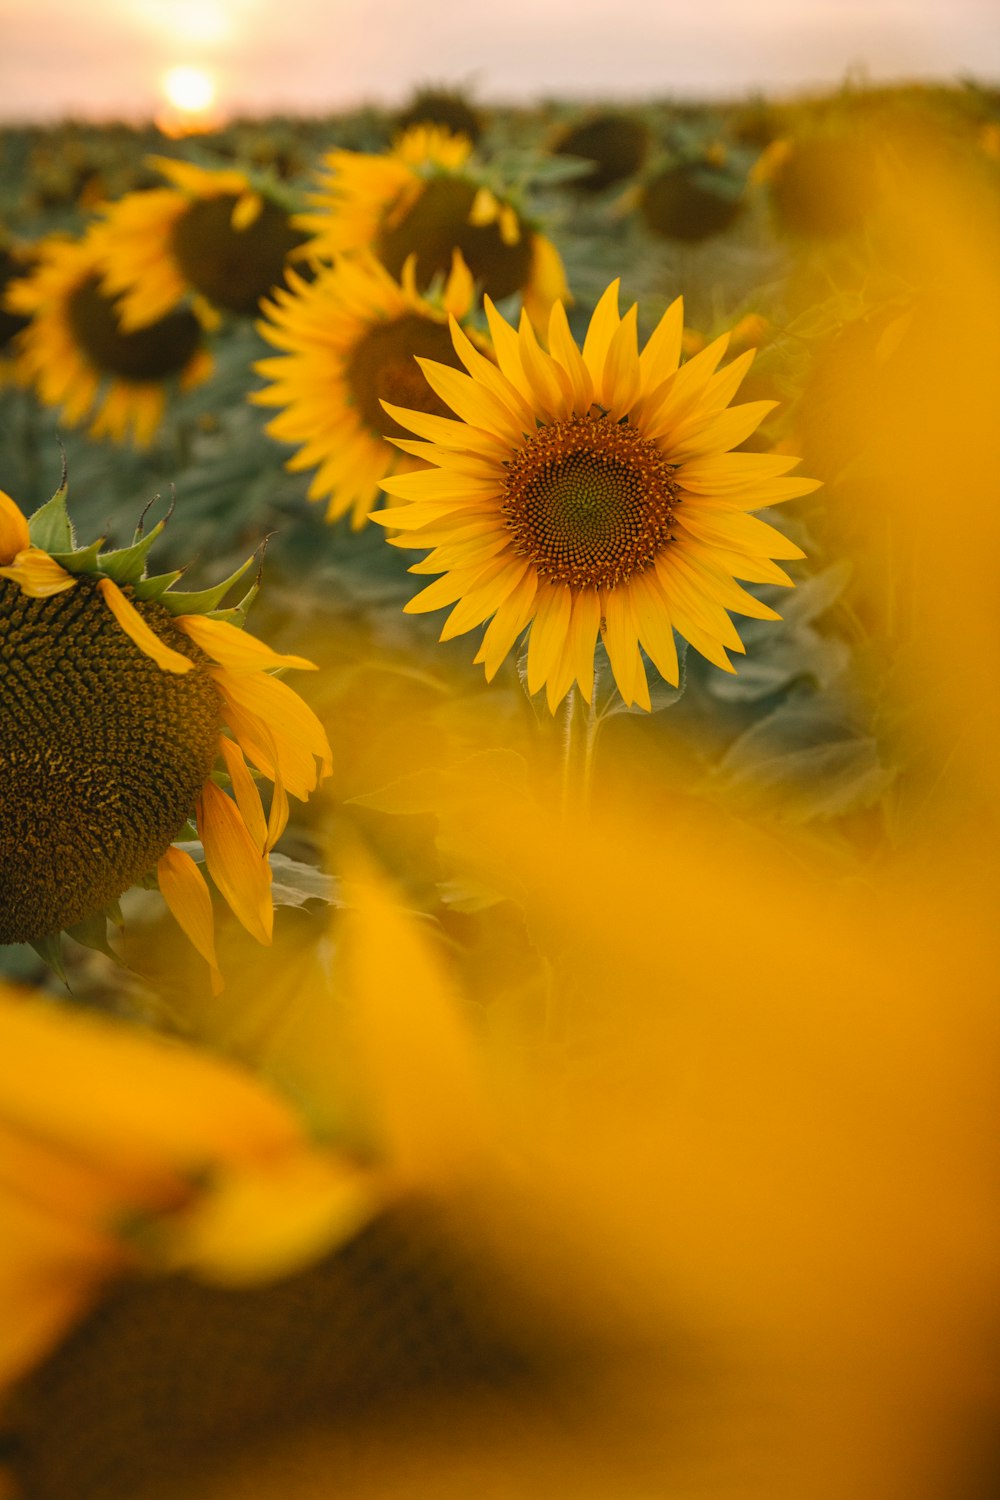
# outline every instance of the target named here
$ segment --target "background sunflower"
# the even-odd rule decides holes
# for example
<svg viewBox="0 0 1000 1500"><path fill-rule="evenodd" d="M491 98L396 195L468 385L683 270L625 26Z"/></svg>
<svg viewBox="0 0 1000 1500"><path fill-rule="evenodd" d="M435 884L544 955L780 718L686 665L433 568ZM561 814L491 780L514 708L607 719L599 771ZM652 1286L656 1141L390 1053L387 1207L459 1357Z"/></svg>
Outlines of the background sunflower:
<svg viewBox="0 0 1000 1500"><path fill-rule="evenodd" d="M13 338L18 376L32 384L42 402L60 409L63 421L75 426L90 419L89 435L148 447L161 421L170 385L186 391L205 381L214 369L199 322L190 311L178 308L131 331L122 324L115 301L103 287L109 238L103 227L92 224L78 241L52 236L36 246L37 265L27 277L9 282L5 305L9 312L30 320Z"/></svg>
<svg viewBox="0 0 1000 1500"><path fill-rule="evenodd" d="M328 498L327 518L333 520L350 512L354 528L364 525L387 476L414 464L391 440L404 432L383 407L386 400L415 405L419 410L442 413L446 410L421 373L416 356L454 360L448 326L448 315L464 321L472 303L472 278L457 252L446 283L433 300L419 294L411 256L398 283L371 255L361 253L320 271L310 283L289 272L289 287L264 304L266 318L257 325L263 337L284 353L256 363L255 370L274 382L249 396L254 403L283 409L265 428L274 438L303 445L286 464L293 471L316 468L306 495L313 500Z"/></svg>

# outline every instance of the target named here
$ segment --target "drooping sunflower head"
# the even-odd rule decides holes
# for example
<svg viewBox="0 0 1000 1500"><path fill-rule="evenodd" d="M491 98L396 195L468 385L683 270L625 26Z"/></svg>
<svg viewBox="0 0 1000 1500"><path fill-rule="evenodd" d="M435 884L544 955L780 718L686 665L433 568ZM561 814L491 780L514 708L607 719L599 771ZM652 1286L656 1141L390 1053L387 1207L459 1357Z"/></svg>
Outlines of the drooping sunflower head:
<svg viewBox="0 0 1000 1500"><path fill-rule="evenodd" d="M198 826L209 874L240 920L260 941L270 941L272 914L267 854L288 820L287 792L305 798L329 767L329 746L318 720L292 690L269 674L275 667L312 665L301 658L280 655L239 629L257 586L232 610L219 609L222 599L253 559L220 585L195 594L176 591L177 572L148 576L147 553L166 523L160 522L125 548L105 552L103 540L78 548L65 505L65 485L28 520L10 498L0 492L0 741L0 943L45 941L100 914L132 885L154 877L191 940L215 970L211 897L192 857L174 845L192 821ZM274 782L270 813L266 818L251 767ZM230 798L216 779L219 770L232 786Z"/></svg>
<svg viewBox="0 0 1000 1500"><path fill-rule="evenodd" d="M482 135L484 127L482 114L461 91L439 87L423 87L417 89L410 101L397 118L397 129L401 134L418 125L436 126L456 136L463 136L474 146Z"/></svg>
<svg viewBox="0 0 1000 1500"><path fill-rule="evenodd" d="M785 456L736 452L776 403L729 405L754 356L752 349L720 370L726 335L681 365L683 310L679 298L665 313L640 353L635 305L621 318L615 282L599 301L580 351L560 303L551 312L547 352L524 315L517 332L486 302L498 363L494 367L453 324L453 340L465 372L423 361L427 382L456 414L448 420L393 408L390 414L424 440L405 445L430 467L384 481L386 492L408 503L375 516L396 531L393 544L428 552L410 571L440 575L406 606L416 612L451 606L442 640L489 622L477 656L490 679L528 627L527 682L532 694L544 687L553 712L575 681L590 702L598 638L603 644L621 697L648 709L647 660L668 682L678 683L677 632L717 667L733 671L727 652L744 650L728 611L775 620L777 614L736 581L791 584L774 560L802 557L800 549L750 512L812 491L815 482L784 476L798 461Z"/></svg>
<svg viewBox="0 0 1000 1500"><path fill-rule="evenodd" d="M736 222L745 207L744 193L745 179L723 148L710 149L694 159L669 163L652 173L644 184L639 197L639 209L646 228L658 237L685 242L699 242L724 232Z"/></svg>
<svg viewBox="0 0 1000 1500"><path fill-rule="evenodd" d="M153 156L149 161L172 186L128 195L103 210L108 233L104 289L119 298L120 315L127 328L143 327L190 298L211 318L213 310L253 316L262 297L283 280L288 260L305 238L292 224L290 212L275 194L257 186L238 169L208 170L180 160Z"/></svg>
<svg viewBox="0 0 1000 1500"><path fill-rule="evenodd" d="M561 261L552 243L531 225L514 203L487 182L483 171L472 159L470 141L434 126L415 126L404 133L391 153L378 156L335 150L324 157L325 172L319 173L320 191L310 198L318 211L299 216L298 223L313 234L306 251L322 260L367 248L397 279L412 256L417 288L427 290L436 277L448 275L456 249L461 254L481 292L497 301L517 293L534 321L544 318L555 299L568 295Z"/></svg>
<svg viewBox="0 0 1000 1500"><path fill-rule="evenodd" d="M580 158L591 163L591 170L581 177L573 180L573 186L589 193L597 193L632 176L643 165L650 143L650 132L641 120L631 115L613 111L604 111L560 130L551 149L557 154Z"/></svg>
<svg viewBox="0 0 1000 1500"><path fill-rule="evenodd" d="M869 137L855 128L773 140L753 167L752 181L767 185L773 217L779 229L793 236L811 239L835 238L861 230L876 209L881 191L881 168L877 150Z"/></svg>
<svg viewBox="0 0 1000 1500"><path fill-rule="evenodd" d="M250 397L255 403L283 408L266 426L272 437L300 445L287 466L293 470L316 468L308 491L309 499L327 499L329 520L350 513L355 528L365 524L385 476L413 466L413 461L393 442L408 435L386 409L385 402L444 417L449 409L427 381L416 356L459 367L448 327L449 314L462 321L470 310L473 289L470 274L458 254L441 291L425 298L416 288L412 256L404 267L400 283L372 256L361 253L320 271L309 285L291 273L289 290L280 290L265 307L266 319L257 324L263 336L283 352L254 366L273 383Z"/></svg>
<svg viewBox="0 0 1000 1500"><path fill-rule="evenodd" d="M8 313L28 322L13 338L17 375L32 386L44 404L61 409L62 419L71 426L90 419L89 434L147 447L161 421L169 388L188 389L207 379L213 367L200 322L189 309L175 309L136 329L125 327L114 300L105 287L107 235L101 226L93 226L78 240L51 237L36 248L37 264L23 279L11 280L4 305Z"/></svg>

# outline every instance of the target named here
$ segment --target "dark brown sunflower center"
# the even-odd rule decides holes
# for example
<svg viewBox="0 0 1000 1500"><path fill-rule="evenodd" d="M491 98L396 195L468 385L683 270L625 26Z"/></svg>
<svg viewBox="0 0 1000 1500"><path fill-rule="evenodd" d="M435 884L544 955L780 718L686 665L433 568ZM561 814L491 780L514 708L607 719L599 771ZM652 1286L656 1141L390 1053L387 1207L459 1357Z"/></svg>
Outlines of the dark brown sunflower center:
<svg viewBox="0 0 1000 1500"><path fill-rule="evenodd" d="M448 330L444 325L414 312L373 327L361 338L351 353L346 366L347 381L358 410L365 424L385 437L413 437L412 433L402 427L381 407L381 400L434 415L451 416L450 410L432 390L415 358L419 355L456 368L461 367Z"/></svg>
<svg viewBox="0 0 1000 1500"><path fill-rule="evenodd" d="M112 299L101 293L98 276L92 276L75 289L68 299L67 318L76 342L97 368L106 373L128 381L156 381L180 372L196 352L202 337L197 319L187 311L177 311L141 329L125 332L120 327Z"/></svg>
<svg viewBox="0 0 1000 1500"><path fill-rule="evenodd" d="M12 580L0 581L0 943L36 940L80 921L114 899L151 869L182 827L213 764L219 727L219 699L214 684L202 666L182 676L164 672L117 625L92 579L81 577L72 589L45 599L28 598ZM205 660L160 604L135 602L143 618L168 645L200 662Z"/></svg>
<svg viewBox="0 0 1000 1500"><path fill-rule="evenodd" d="M460 250L473 276L491 298L499 300L524 288L530 280L532 261L531 231L522 223L517 244L505 244L497 223L469 225L468 217L478 190L477 185L460 178L443 176L429 180L414 203L398 223L384 229L379 239L377 252L384 265L397 279L409 254L416 254L416 278L419 287L424 290L438 273L446 276L451 267L454 248Z"/></svg>
<svg viewBox="0 0 1000 1500"><path fill-rule="evenodd" d="M30 267L25 263L20 262L7 250L0 248L0 351L4 348L17 333L27 326L30 320L27 316L6 311L2 305L8 285L18 277L26 275Z"/></svg>
<svg viewBox="0 0 1000 1500"><path fill-rule="evenodd" d="M540 576L576 588L612 588L648 566L671 537L671 525L678 494L671 468L655 444L642 438L635 427L590 414L540 428L508 465L501 507L515 539L514 550L531 561Z"/></svg>
<svg viewBox="0 0 1000 1500"><path fill-rule="evenodd" d="M173 234L173 250L181 270L190 285L216 305L237 314L254 315L260 299L282 280L288 255L305 237L293 228L284 210L265 199L259 215L244 229L233 228L232 215L239 198L232 193L194 202L179 220Z"/></svg>

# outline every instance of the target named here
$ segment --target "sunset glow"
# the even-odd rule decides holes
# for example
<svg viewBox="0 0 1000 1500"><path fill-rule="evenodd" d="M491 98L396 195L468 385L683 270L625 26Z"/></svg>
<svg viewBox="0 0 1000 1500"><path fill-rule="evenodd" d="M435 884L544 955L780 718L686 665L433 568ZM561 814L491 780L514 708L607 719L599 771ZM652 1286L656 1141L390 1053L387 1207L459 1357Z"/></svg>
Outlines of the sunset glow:
<svg viewBox="0 0 1000 1500"><path fill-rule="evenodd" d="M214 77L208 70L190 65L180 65L170 69L162 75L161 86L165 102L157 116L157 124L163 132L174 137L198 133L215 128L221 119L216 105L217 89Z"/></svg>
<svg viewBox="0 0 1000 1500"><path fill-rule="evenodd" d="M215 101L216 91L213 79L204 69L188 66L179 66L169 70L163 77L163 92L170 105L182 112L195 114L204 112L210 108Z"/></svg>

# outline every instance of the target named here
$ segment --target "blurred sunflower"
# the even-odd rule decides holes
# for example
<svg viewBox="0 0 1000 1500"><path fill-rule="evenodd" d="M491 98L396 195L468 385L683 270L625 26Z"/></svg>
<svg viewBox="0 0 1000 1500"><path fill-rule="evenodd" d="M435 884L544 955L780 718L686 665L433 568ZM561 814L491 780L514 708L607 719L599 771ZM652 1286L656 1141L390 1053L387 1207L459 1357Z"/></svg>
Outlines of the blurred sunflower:
<svg viewBox="0 0 1000 1500"><path fill-rule="evenodd" d="M300 215L295 222L313 235L306 252L323 260L361 249L371 249L394 277L400 277L405 263L414 254L416 287L425 291L437 275L447 275L457 248L483 292L497 301L519 292L530 319L542 323L555 300L568 296L562 262L553 244L523 218L512 203L494 193L473 161L471 141L435 126L414 126L403 134L390 154L373 155L337 150L325 155L326 174L319 174L322 190L310 198L319 211Z"/></svg>
<svg viewBox="0 0 1000 1500"><path fill-rule="evenodd" d="M465 136L474 145L484 133L484 117L463 91L442 87L419 87L397 118L397 131L401 133L417 125L437 126L455 135Z"/></svg>
<svg viewBox="0 0 1000 1500"><path fill-rule="evenodd" d="M477 656L489 679L530 623L527 670L529 692L544 687L553 712L575 680L590 703L596 639L602 638L622 700L650 708L642 651L669 683L679 681L674 628L714 665L734 671L726 650L744 650L727 610L762 619L780 618L734 580L792 584L773 559L799 559L802 550L749 512L811 492L818 482L783 476L798 462L794 457L734 452L777 403L768 401L728 406L753 358L752 349L717 372L729 338L725 334L685 365L679 365L683 318L680 298L669 308L639 354L636 306L620 318L616 281L598 302L580 354L560 303L551 311L548 354L523 316L518 333L486 303L499 369L484 358L454 324L453 341L468 374L428 361L421 362L429 384L457 415L449 419L390 406L390 414L425 440L399 444L434 467L383 482L387 493L410 503L374 517L399 531L394 545L430 550L410 571L442 574L406 605L413 613L454 605L440 636L451 639L492 617Z"/></svg>
<svg viewBox="0 0 1000 1500"><path fill-rule="evenodd" d="M62 420L73 427L92 417L89 435L148 447L163 416L168 390L173 382L183 391L202 383L212 372L213 362L204 342L203 328L191 310L177 309L151 319L141 328L127 329L120 319L115 302L103 287L108 239L103 227L94 225L78 241L52 237L36 246L37 264L28 276L10 282L4 305L8 313L30 320L13 338L16 376L33 386L44 405L60 407Z"/></svg>
<svg viewBox="0 0 1000 1500"><path fill-rule="evenodd" d="M316 1139L313 1096L291 1088L292 1102L243 1068L175 1039L0 984L0 1237L0 1400L3 1404L0 1490L9 1460L26 1492L41 1498L70 1489L77 1497L123 1494L164 1468L182 1478L265 1422L364 1391L371 1379L434 1378L477 1355L476 1324L490 1324L488 1288L455 1288L455 1268L434 1240L440 1207L490 1176L494 1159L493 1126L477 1048L449 972L424 924L376 870L355 866L349 873L351 904L340 925L337 1003L325 980L297 995L296 1017L325 1098L338 1089L347 1054L352 1102L341 1131ZM243 1000L261 1019L281 1004L265 978L247 971ZM64 1445L56 1435L69 1410L82 1442ZM57 1348L61 1335L93 1307L84 1335Z"/></svg>
<svg viewBox="0 0 1000 1500"><path fill-rule="evenodd" d="M255 314L260 299L283 280L288 257L304 239L292 226L289 213L278 201L257 189L246 174L236 169L208 170L188 162L153 156L149 161L173 186L130 194L102 210L108 231L104 290L119 298L118 309L124 328L139 328L162 317L191 295L205 320L213 321L215 308L243 315Z"/></svg>
<svg viewBox="0 0 1000 1500"><path fill-rule="evenodd" d="M42 942L102 912L129 887L155 874L166 903L219 982L215 961L212 904L207 884L190 854L174 845L194 818L212 879L239 920L258 941L270 943L273 917L268 853L288 822L287 792L305 800L331 766L328 739L315 715L271 670L313 665L300 657L279 654L239 629L257 585L236 610L219 610L220 601L250 563L220 585L196 594L171 590L179 573L146 576L146 559L164 521L119 551L102 552L103 540L78 549L65 506L65 485L29 519L0 491L0 650L5 683L0 703L0 798L5 811L0 836L0 943ZM249 764L275 784L268 817ZM233 798L219 784L216 767L231 784Z"/></svg>
<svg viewBox="0 0 1000 1500"><path fill-rule="evenodd" d="M883 171L874 142L858 130L820 133L795 138L783 137L772 141L754 164L750 181L768 188L772 213L778 228L794 236L819 239L832 238L860 231L875 212L883 192Z"/></svg>
<svg viewBox="0 0 1000 1500"><path fill-rule="evenodd" d="M550 148L556 154L579 158L591 162L591 168L584 176L571 180L570 187L589 193L597 193L630 177L640 169L649 150L650 131L643 121L634 116L616 111L602 111L559 130Z"/></svg>
<svg viewBox="0 0 1000 1500"><path fill-rule="evenodd" d="M745 176L738 162L734 162L722 146L709 146L699 157L665 165L650 175L638 195L638 206L645 228L658 237L689 243L697 243L724 232L734 224L744 210Z"/></svg>
<svg viewBox="0 0 1000 1500"><path fill-rule="evenodd" d="M14 379L16 366L13 356L15 336L28 326L30 319L27 315L6 311L4 305L7 288L12 282L29 274L34 264L34 253L27 247L11 242L0 242L0 386L9 378Z"/></svg>
<svg viewBox="0 0 1000 1500"><path fill-rule="evenodd" d="M461 321L469 312L474 288L467 268L457 252L441 296L430 301L417 291L412 257L406 262L400 284L368 253L323 269L309 285L290 271L290 290L277 289L273 300L264 304L266 319L257 325L262 336L284 353L257 363L255 369L275 382L249 397L258 404L285 408L266 425L273 438L302 445L286 465L292 471L317 466L307 493L310 499L328 498L327 516L330 521L350 512L354 528L364 525L386 475L415 466L390 440L406 432L384 409L383 400L443 416L448 409L427 382L414 356L424 356L459 368L448 329L448 314Z"/></svg>

